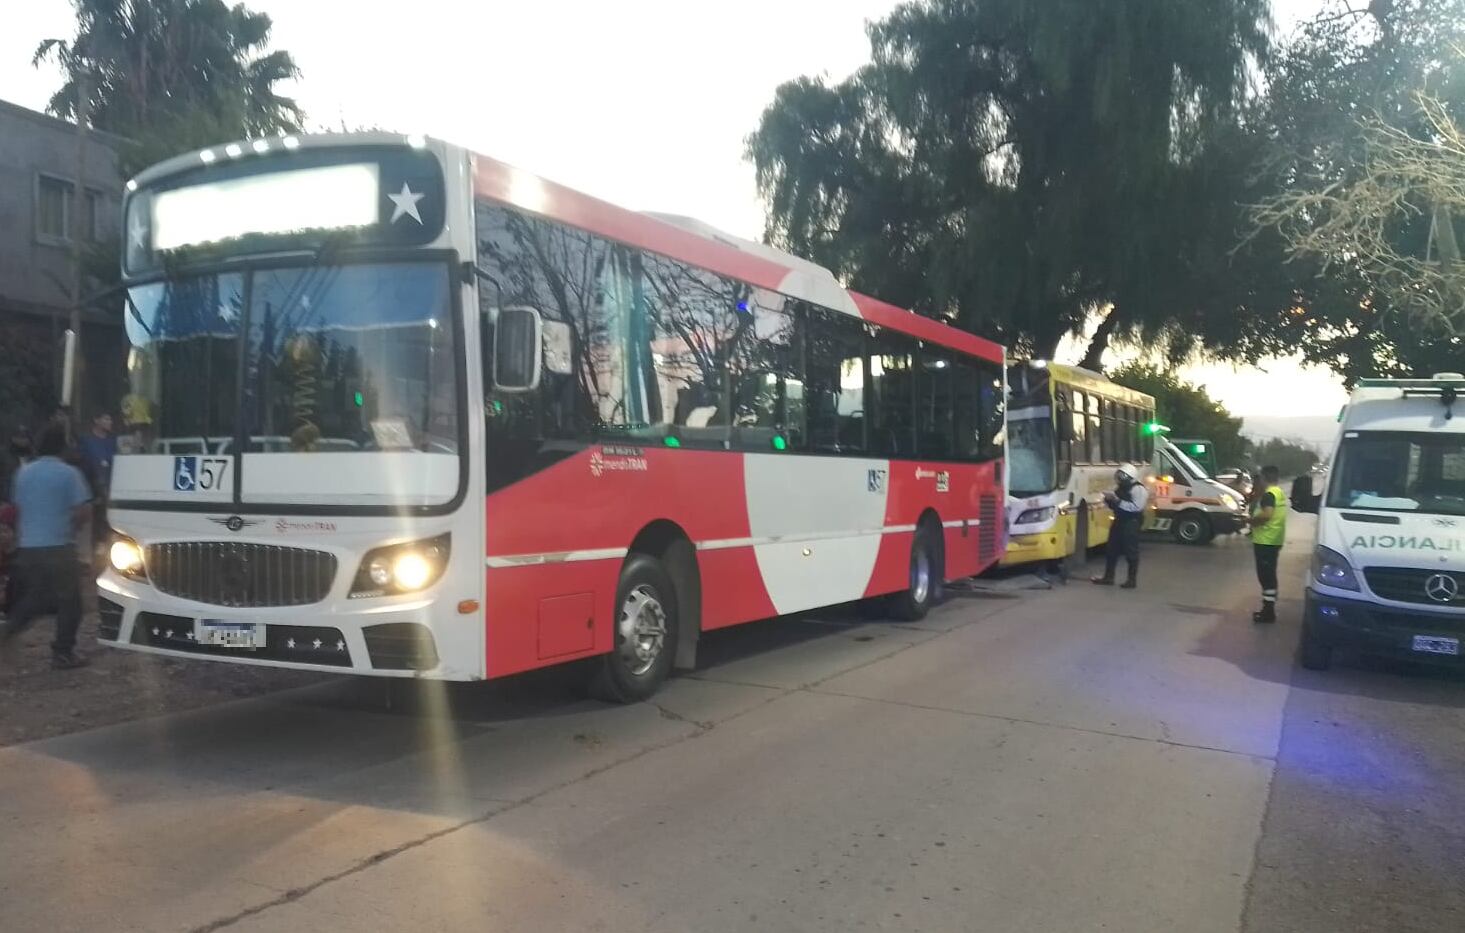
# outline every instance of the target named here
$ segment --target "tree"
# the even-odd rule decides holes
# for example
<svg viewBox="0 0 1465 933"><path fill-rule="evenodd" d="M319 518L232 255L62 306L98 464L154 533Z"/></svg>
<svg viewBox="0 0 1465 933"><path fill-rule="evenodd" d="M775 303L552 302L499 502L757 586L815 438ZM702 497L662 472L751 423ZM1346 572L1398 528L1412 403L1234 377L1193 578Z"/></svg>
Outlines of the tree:
<svg viewBox="0 0 1465 933"><path fill-rule="evenodd" d="M1315 450L1305 444L1278 438L1270 438L1255 447L1252 461L1258 466L1277 466L1281 477L1294 477L1306 474L1318 463L1320 458Z"/></svg>
<svg viewBox="0 0 1465 933"><path fill-rule="evenodd" d="M220 0L73 0L78 27L73 39L48 39L38 45L32 62L56 61L63 69L64 83L47 104L49 113L74 120L84 90L90 124L131 140L123 151L123 172L130 175L151 163L181 151L231 139L298 130L304 116L295 101L278 93L276 85L299 75L297 66L287 51L268 51L272 22L267 15L250 11L242 3L231 8Z"/></svg>
<svg viewBox="0 0 1465 933"><path fill-rule="evenodd" d="M1308 361L1328 365L1350 382L1366 375L1416 375L1457 368L1465 350L1461 329L1462 288L1459 263L1451 254L1451 234L1458 234L1461 168L1459 128L1465 109L1465 0L1374 0L1366 5L1335 0L1273 58L1258 133L1264 141L1252 233L1277 242L1297 295L1292 312L1277 318L1272 337L1303 352Z"/></svg>
<svg viewBox="0 0 1465 933"><path fill-rule="evenodd" d="M1427 121L1428 136L1423 139L1375 118L1362 122L1363 159L1353 176L1314 188L1284 191L1258 207L1255 217L1259 226L1280 228L1292 255L1314 257L1325 274L1343 265L1365 276L1403 319L1425 332L1458 333L1465 329L1465 266L1460 261L1455 217L1465 218L1465 135L1441 102L1421 96L1419 106ZM1418 243L1420 227L1427 229L1427 241Z"/></svg>
<svg viewBox="0 0 1465 933"><path fill-rule="evenodd" d="M1064 335L1080 330L1093 312L1105 314L1093 347L1096 359L1112 337L1150 336L1183 353L1207 337L1196 325L1216 317L1218 290L1238 225L1236 188L1246 176L1234 142L1249 69L1267 54L1265 0L1217 0L1205 4L1120 0L924 0L905 4L868 29L873 61L843 83L803 77L781 86L747 145L768 210L768 240L827 265L854 286L1005 342L1019 351L1050 357ZM1238 321L1224 320L1214 346L1255 348L1266 332L1230 333Z"/></svg>
<svg viewBox="0 0 1465 933"><path fill-rule="evenodd" d="M1169 428L1173 436L1208 439L1214 446L1218 467L1242 463L1246 453L1246 444L1240 433L1242 419L1232 416L1222 405L1211 398L1204 388L1182 381L1173 370L1164 370L1142 362L1135 362L1116 370L1111 377L1120 384L1152 396L1156 399L1156 418Z"/></svg>

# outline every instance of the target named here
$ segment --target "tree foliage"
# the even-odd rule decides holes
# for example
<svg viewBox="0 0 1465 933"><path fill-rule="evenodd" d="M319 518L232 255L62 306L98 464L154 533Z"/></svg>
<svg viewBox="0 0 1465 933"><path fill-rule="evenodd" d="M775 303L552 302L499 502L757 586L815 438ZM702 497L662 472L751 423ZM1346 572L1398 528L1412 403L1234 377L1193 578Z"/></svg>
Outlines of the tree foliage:
<svg viewBox="0 0 1465 933"><path fill-rule="evenodd" d="M90 124L130 139L122 155L126 175L175 153L225 140L299 130L303 116L295 101L278 93L277 84L298 76L298 68L288 52L268 49L272 23L269 16L216 0L74 0L78 29L71 39L47 39L36 48L34 63L53 60L63 69L64 81L47 106L52 114L74 120L84 87Z"/></svg>
<svg viewBox="0 0 1465 933"><path fill-rule="evenodd" d="M1268 53L1266 0L1209 0L1197 3L1108 0L923 0L906 4L868 28L873 61L841 84L804 77L782 85L747 144L768 209L769 241L821 262L857 287L1042 356L1051 356L1062 336L1081 330L1093 312L1108 310L1095 347L1116 335L1163 341L1179 354L1205 341L1216 347L1259 347L1268 337L1246 316L1226 316L1244 286L1228 271L1240 222L1236 192L1245 181L1250 142L1237 132L1250 69ZM1195 326L1216 318L1214 330Z"/></svg>
<svg viewBox="0 0 1465 933"><path fill-rule="evenodd" d="M1161 369L1142 362L1135 362L1116 370L1110 377L1122 385L1153 396L1156 400L1157 419L1169 428L1173 436L1208 439L1214 446L1218 466L1235 465L1244 462L1247 446L1240 433L1242 422L1240 418L1232 416L1225 407L1211 398L1204 388L1184 381L1172 370Z"/></svg>
<svg viewBox="0 0 1465 933"><path fill-rule="evenodd" d="M1465 0L1373 0L1367 4L1334 0L1273 58L1267 74L1268 94L1255 131L1262 143L1253 234L1279 243L1278 263L1295 282L1296 306L1276 320L1273 336L1302 351L1310 362L1325 364L1351 380L1367 375L1410 375L1457 368L1465 347L1459 328L1461 297L1458 269L1425 262L1440 257L1440 220L1449 216L1435 208L1458 203L1461 155L1446 150L1459 144L1458 128L1465 111Z"/></svg>
<svg viewBox="0 0 1465 933"><path fill-rule="evenodd" d="M1307 445L1294 441L1277 438L1271 438L1253 447L1252 460L1256 466L1276 466L1282 477L1295 477L1308 473L1320 460L1316 451Z"/></svg>

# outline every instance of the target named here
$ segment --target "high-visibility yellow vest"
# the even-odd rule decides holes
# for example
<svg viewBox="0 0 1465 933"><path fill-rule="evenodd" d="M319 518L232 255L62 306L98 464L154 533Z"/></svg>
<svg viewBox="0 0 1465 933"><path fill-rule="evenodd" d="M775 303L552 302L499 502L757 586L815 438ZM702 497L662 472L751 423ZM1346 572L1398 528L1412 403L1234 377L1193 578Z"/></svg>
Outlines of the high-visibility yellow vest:
<svg viewBox="0 0 1465 933"><path fill-rule="evenodd" d="M1272 517L1264 524L1254 528L1252 533L1253 543L1260 545L1280 546L1285 542L1287 514L1289 506L1288 500L1280 486L1273 485L1266 490L1273 497L1273 508ZM1253 514L1261 511L1261 501L1259 500Z"/></svg>

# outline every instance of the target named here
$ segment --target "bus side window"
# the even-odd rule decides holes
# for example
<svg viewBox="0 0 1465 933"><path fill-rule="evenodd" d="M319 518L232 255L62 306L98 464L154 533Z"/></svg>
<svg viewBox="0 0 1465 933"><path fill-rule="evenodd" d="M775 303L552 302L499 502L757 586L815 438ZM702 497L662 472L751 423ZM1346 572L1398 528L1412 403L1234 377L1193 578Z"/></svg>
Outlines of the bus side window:
<svg viewBox="0 0 1465 933"><path fill-rule="evenodd" d="M740 303L739 313L752 316L752 324L736 347L733 360L733 440L735 448L760 452L802 449L804 439L804 397L803 370L792 303L775 293L759 290Z"/></svg>
<svg viewBox="0 0 1465 933"><path fill-rule="evenodd" d="M1006 443L1006 402L1001 369L998 365L983 362L977 364L976 374L978 395L980 400L980 440L979 457L984 460L1001 458L1004 454Z"/></svg>
<svg viewBox="0 0 1465 933"><path fill-rule="evenodd" d="M980 459L983 446L982 381L985 375L976 361L959 356L954 359L954 378L955 460L972 461Z"/></svg>
<svg viewBox="0 0 1465 933"><path fill-rule="evenodd" d="M870 414L870 452L886 456L910 458L916 456L917 400L916 359L917 343L915 339L891 330L877 327L871 329L871 335L867 340L871 398L867 399L866 409Z"/></svg>
<svg viewBox="0 0 1465 933"><path fill-rule="evenodd" d="M1102 429L1100 415L1100 401L1097 396L1090 394L1087 398L1088 422L1087 437L1088 463L1103 463L1105 458L1102 442Z"/></svg>
<svg viewBox="0 0 1465 933"><path fill-rule="evenodd" d="M643 394L653 410L649 420L652 433L675 434L682 446L722 449L727 448L732 427L731 358L752 329L753 315L738 312L739 305L747 306L746 287L737 282L665 257L647 253L641 255L640 298L649 319L649 343L645 348L645 357L654 370L654 379L646 378L631 394L631 401L639 403Z"/></svg>
<svg viewBox="0 0 1465 933"><path fill-rule="evenodd" d="M1074 443L1072 435L1073 422L1069 402L1069 394L1064 390L1058 387L1054 393L1056 403L1057 447L1057 472L1055 488L1061 489L1067 486L1072 472Z"/></svg>
<svg viewBox="0 0 1465 933"><path fill-rule="evenodd" d="M1072 453L1074 462L1084 464L1091 463L1093 459L1089 455L1089 444L1085 411L1085 394L1080 391L1073 391L1072 396L1073 403L1072 407L1071 420L1073 431Z"/></svg>
<svg viewBox="0 0 1465 933"><path fill-rule="evenodd" d="M506 306L527 305L539 309L547 325L568 330L568 339L558 340L557 353L568 347L570 373L561 359L543 372L537 392L500 394L485 386L487 491L492 492L569 456L592 439L598 410L621 371L609 365L592 374L592 361L607 358L603 306L595 299L604 267L610 262L610 244L585 232L548 223L496 205L478 201L474 210L481 263L502 289L480 288L480 320L489 344L498 300Z"/></svg>
<svg viewBox="0 0 1465 933"><path fill-rule="evenodd" d="M1115 409L1115 403L1106 399L1101 401L1102 433L1102 450L1105 462L1112 463L1122 459L1120 454L1115 431L1116 426Z"/></svg>
<svg viewBox="0 0 1465 933"><path fill-rule="evenodd" d="M952 354L939 348L922 344L919 353L919 363L917 369L917 395L919 410L917 425L917 455L926 459L951 460L956 458L955 417L955 388L956 372Z"/></svg>
<svg viewBox="0 0 1465 933"><path fill-rule="evenodd" d="M863 324L849 316L801 302L796 319L804 328L805 400L808 429L808 450L827 453L863 453L866 449L865 435L868 403Z"/></svg>

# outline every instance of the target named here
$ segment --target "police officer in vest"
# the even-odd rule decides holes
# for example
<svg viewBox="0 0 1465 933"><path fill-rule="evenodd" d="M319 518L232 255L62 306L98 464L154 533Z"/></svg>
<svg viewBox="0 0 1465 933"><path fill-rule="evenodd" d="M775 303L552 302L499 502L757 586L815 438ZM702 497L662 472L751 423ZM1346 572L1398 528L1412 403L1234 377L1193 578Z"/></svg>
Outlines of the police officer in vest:
<svg viewBox="0 0 1465 933"><path fill-rule="evenodd" d="M1137 585L1140 532L1145 508L1148 501L1148 490L1138 479L1138 473L1132 466L1124 465L1115 472L1116 490L1104 493L1105 502L1115 515L1106 550L1106 566L1103 576L1091 578L1094 585L1113 586L1118 561L1121 555L1127 560L1127 579L1121 588L1134 589Z"/></svg>
<svg viewBox="0 0 1465 933"><path fill-rule="evenodd" d="M1288 501L1279 484L1279 469L1274 466L1264 466L1261 472L1260 492L1256 495L1250 520L1255 556L1256 571L1262 594L1262 608L1252 616L1255 623L1272 623L1276 621L1276 606L1278 595L1278 562L1286 534Z"/></svg>

